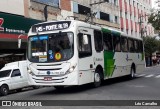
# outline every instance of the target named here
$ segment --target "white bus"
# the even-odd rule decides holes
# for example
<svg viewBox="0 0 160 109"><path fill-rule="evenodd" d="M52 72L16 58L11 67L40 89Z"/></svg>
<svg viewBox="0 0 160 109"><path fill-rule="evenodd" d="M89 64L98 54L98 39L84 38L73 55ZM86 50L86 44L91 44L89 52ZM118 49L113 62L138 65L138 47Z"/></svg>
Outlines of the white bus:
<svg viewBox="0 0 160 109"><path fill-rule="evenodd" d="M145 66L144 58L143 45L142 38L130 37L118 31L104 27L93 25L80 21L72 20L67 21L63 21L47 22L37 24L32 26L29 32L28 37L28 71L30 79L30 85L54 86L57 88L62 88L69 85L80 85L94 82L93 83L95 87L100 86L102 80L128 75L132 78L134 77L136 73L142 72Z"/></svg>

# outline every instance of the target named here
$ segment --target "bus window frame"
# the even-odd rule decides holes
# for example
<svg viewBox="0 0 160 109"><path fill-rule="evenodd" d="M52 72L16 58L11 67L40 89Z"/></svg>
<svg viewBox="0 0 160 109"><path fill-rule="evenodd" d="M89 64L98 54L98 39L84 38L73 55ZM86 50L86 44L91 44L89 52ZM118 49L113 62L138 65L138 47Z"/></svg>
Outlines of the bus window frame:
<svg viewBox="0 0 160 109"><path fill-rule="evenodd" d="M98 30L95 30L94 28L94 44L96 52L100 52L103 51L104 47L103 49L103 35L102 31ZM101 47L102 48L98 49L95 47L97 46L95 42L97 41L95 37L96 37L95 34L95 32L97 32L101 33ZM100 43L100 42L99 41L99 43ZM98 48L99 48L99 47L98 46Z"/></svg>
<svg viewBox="0 0 160 109"><path fill-rule="evenodd" d="M129 50L128 47L129 49L128 42L128 37L122 36L121 34L121 52L127 52L125 53L129 52ZM122 38L126 39L126 41L127 45L125 46L127 50L126 51L122 50Z"/></svg>
<svg viewBox="0 0 160 109"><path fill-rule="evenodd" d="M78 41L78 57L80 58L84 58L92 56L92 42L91 35L89 34L82 33L78 33L77 36L78 36L77 39L78 37L77 43ZM89 44L90 48L90 52L88 53L84 53L87 51L81 51L81 52L80 54L80 50L79 46L80 48L79 39L80 36L78 35L82 34L82 38L84 34L85 35L86 35L90 38L87 40L91 43Z"/></svg>
<svg viewBox="0 0 160 109"><path fill-rule="evenodd" d="M113 44L113 35L109 33L103 32L102 33L103 38L102 36L103 40L103 47L104 51L111 51L113 52L114 51ZM103 37L108 37L109 34L111 37L111 42L112 40L111 46L111 50L109 50L109 47L108 50L104 48L106 47L104 47L105 45L105 41L104 40L105 38ZM103 35L106 34L107 34L107 36Z"/></svg>

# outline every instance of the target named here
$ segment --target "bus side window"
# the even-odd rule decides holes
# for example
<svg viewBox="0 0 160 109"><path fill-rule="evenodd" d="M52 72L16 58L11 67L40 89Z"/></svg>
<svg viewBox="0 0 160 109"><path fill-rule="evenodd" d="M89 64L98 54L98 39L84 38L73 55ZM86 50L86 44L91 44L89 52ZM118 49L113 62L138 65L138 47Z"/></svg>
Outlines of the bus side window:
<svg viewBox="0 0 160 109"><path fill-rule="evenodd" d="M102 35L101 31L94 30L94 35L95 49L98 53L99 52L103 50L103 46L102 39Z"/></svg>
<svg viewBox="0 0 160 109"><path fill-rule="evenodd" d="M125 37L121 37L121 48L122 52L127 52L128 51L128 47L127 38Z"/></svg>
<svg viewBox="0 0 160 109"><path fill-rule="evenodd" d="M138 53L139 52L138 47L138 40L134 40L135 52Z"/></svg>
<svg viewBox="0 0 160 109"><path fill-rule="evenodd" d="M120 52L121 51L120 40L120 35L114 34L113 35L113 44L115 52Z"/></svg>
<svg viewBox="0 0 160 109"><path fill-rule="evenodd" d="M128 44L129 52L134 53L135 52L134 41L133 39L129 38L128 39Z"/></svg>
<svg viewBox="0 0 160 109"><path fill-rule="evenodd" d="M104 45L104 50L111 51L113 51L113 44L112 35L107 33L103 33L103 37Z"/></svg>
<svg viewBox="0 0 160 109"><path fill-rule="evenodd" d="M91 41L91 35L79 33L78 36L78 41L79 45L78 46L79 54L79 58L87 57L92 55Z"/></svg>
<svg viewBox="0 0 160 109"><path fill-rule="evenodd" d="M141 54L143 51L143 42L142 41L138 41L138 47L139 45L138 49L139 48L138 50Z"/></svg>

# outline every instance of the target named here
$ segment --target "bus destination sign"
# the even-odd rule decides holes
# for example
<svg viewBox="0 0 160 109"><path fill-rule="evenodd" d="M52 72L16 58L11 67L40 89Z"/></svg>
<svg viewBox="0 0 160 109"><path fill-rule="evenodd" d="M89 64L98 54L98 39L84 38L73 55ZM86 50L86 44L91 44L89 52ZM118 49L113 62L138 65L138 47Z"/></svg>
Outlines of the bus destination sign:
<svg viewBox="0 0 160 109"><path fill-rule="evenodd" d="M64 21L60 22L51 22L42 24L34 25L32 27L32 32L43 32L50 31L61 30L69 28L71 22L69 21Z"/></svg>

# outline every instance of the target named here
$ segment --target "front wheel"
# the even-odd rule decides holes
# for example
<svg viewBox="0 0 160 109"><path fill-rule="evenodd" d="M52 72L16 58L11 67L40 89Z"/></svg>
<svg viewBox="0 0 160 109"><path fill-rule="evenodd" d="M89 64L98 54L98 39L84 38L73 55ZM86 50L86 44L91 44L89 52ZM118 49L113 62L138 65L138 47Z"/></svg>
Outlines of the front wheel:
<svg viewBox="0 0 160 109"><path fill-rule="evenodd" d="M2 96L6 96L8 94L9 90L8 86L4 85L3 84L0 88L0 93Z"/></svg>
<svg viewBox="0 0 160 109"><path fill-rule="evenodd" d="M99 87L101 84L101 77L99 72L97 70L94 75L94 84L93 82L94 87Z"/></svg>

